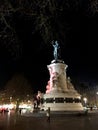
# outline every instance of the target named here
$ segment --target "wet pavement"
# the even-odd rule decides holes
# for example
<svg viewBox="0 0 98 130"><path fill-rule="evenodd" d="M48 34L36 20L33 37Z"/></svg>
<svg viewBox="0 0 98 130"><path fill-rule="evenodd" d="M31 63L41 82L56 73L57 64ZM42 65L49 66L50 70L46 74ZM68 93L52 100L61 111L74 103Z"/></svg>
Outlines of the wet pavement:
<svg viewBox="0 0 98 130"><path fill-rule="evenodd" d="M19 114L17 115L9 113L4 113L6 114L2 113L0 115L0 130L41 130L39 129L44 130L74 130L72 129L77 130L98 130L98 113L97 111L95 112L88 113L88 115L74 114L66 115L68 114L52 114L51 117L50 123L46 121L47 117L46 118L45 114L34 113L28 114L19 115Z"/></svg>

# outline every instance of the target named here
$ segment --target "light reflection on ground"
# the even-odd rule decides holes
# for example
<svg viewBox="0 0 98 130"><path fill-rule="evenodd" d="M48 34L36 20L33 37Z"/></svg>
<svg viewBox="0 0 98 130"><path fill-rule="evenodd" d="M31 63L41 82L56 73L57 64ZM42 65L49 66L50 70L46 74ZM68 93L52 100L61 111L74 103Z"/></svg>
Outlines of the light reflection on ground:
<svg viewBox="0 0 98 130"><path fill-rule="evenodd" d="M48 129L46 130L74 130L72 129L77 130L97 130L98 128L98 113L96 110L96 113L94 113L86 115L69 115L71 116L65 115L51 115L51 121L49 124L46 120L46 116L45 115L41 116L40 115L38 116L34 116L33 113L26 116L25 114L25 116L17 114L13 114L9 112L7 113L0 113L0 130L40 130L40 129L44 130Z"/></svg>

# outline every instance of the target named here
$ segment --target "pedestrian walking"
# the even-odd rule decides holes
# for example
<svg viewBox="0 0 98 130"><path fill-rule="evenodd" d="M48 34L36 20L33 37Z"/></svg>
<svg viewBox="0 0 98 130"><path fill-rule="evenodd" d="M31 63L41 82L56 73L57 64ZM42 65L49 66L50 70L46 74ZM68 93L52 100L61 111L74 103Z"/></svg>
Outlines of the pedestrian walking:
<svg viewBox="0 0 98 130"><path fill-rule="evenodd" d="M47 120L47 122L51 123L50 122L50 108L49 106L46 112Z"/></svg>
<svg viewBox="0 0 98 130"><path fill-rule="evenodd" d="M20 116L21 115L22 109L20 107L19 112Z"/></svg>

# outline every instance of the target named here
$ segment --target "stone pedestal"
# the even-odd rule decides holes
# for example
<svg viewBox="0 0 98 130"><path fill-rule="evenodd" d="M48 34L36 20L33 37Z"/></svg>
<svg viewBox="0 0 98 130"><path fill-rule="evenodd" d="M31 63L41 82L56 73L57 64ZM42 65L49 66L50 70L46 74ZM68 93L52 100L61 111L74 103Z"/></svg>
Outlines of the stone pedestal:
<svg viewBox="0 0 98 130"><path fill-rule="evenodd" d="M51 61L51 64L47 66L48 69L50 74L50 78L46 87L46 92L43 96L43 100L44 102L41 109L46 110L49 106L51 109L51 111L82 111L83 109L83 107L81 101L81 96L75 89L72 83L71 82L69 77L67 77L66 72L67 67L68 67L64 62L63 60L55 60Z"/></svg>

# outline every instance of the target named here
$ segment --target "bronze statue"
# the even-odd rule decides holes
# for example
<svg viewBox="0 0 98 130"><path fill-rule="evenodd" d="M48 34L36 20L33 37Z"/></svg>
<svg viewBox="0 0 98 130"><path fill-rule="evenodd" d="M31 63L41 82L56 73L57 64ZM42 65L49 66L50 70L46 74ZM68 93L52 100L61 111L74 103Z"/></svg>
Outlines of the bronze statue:
<svg viewBox="0 0 98 130"><path fill-rule="evenodd" d="M58 60L59 57L60 59L60 47L57 41L54 42L53 40L52 44L54 48L54 53L53 51L54 59L57 60Z"/></svg>

